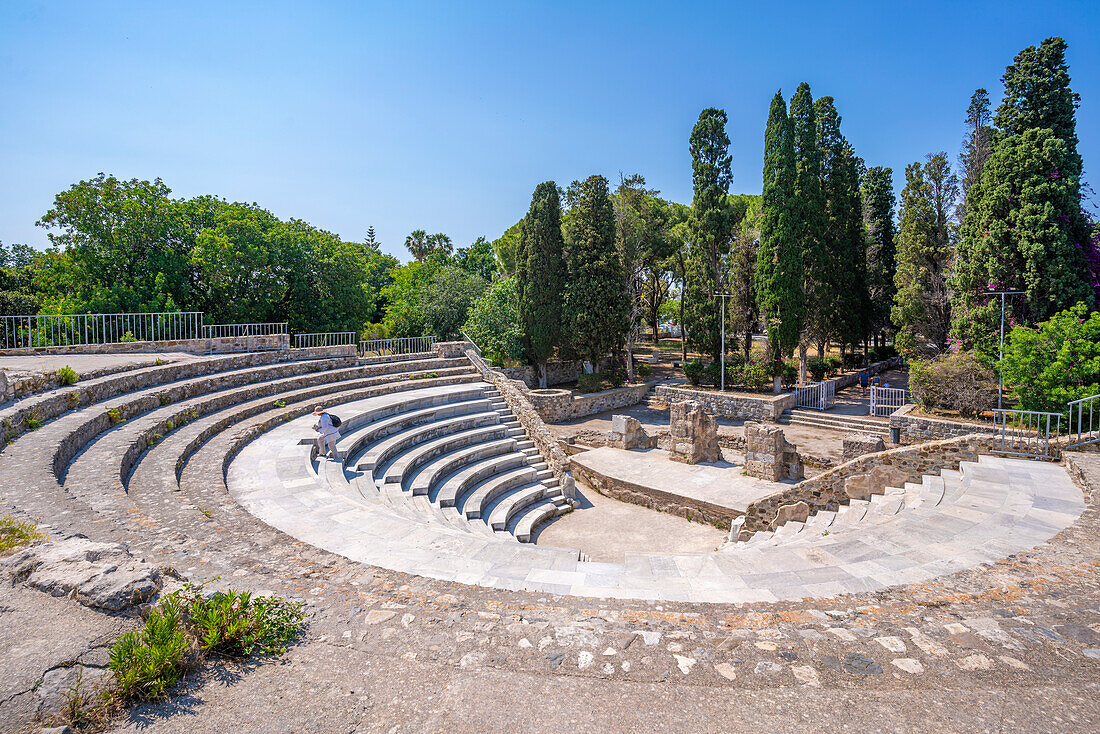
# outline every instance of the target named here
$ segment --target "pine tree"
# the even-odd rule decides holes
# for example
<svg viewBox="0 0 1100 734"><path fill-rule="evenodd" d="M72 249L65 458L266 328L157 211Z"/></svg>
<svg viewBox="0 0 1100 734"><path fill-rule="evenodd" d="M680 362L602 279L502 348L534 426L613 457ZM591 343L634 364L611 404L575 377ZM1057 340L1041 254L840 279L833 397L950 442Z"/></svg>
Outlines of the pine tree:
<svg viewBox="0 0 1100 734"><path fill-rule="evenodd" d="M875 339L876 345L881 345L884 331L890 328L890 313L896 291L894 280L896 268L897 233L894 220L895 200L892 185L892 169L884 167L870 167L864 174L861 189L863 201L863 214L868 236L866 264L870 309L868 326Z"/></svg>
<svg viewBox="0 0 1100 734"><path fill-rule="evenodd" d="M1082 160L1078 152L1075 115L1080 96L1072 91L1065 57L1066 43L1060 38L1050 38L1019 53L1003 75L1005 97L994 118L993 150L977 182L970 186L952 288L955 294L955 334L967 345L992 353L1000 314L999 300L989 297L989 291L1020 290L1027 294L1007 301L1008 320L1034 324L1081 301L1093 303L1083 247L1088 243L1088 225L1081 209Z"/></svg>
<svg viewBox="0 0 1100 734"><path fill-rule="evenodd" d="M826 341L832 336L835 325L836 290L836 261L829 249L826 240L826 201L822 188L823 142L820 136L817 114L809 85L802 82L790 100L790 124L792 132L796 167L793 205L798 239L802 256L805 300L805 326L800 348L800 363L805 364L805 347L811 341L816 341L822 351Z"/></svg>
<svg viewBox="0 0 1100 734"><path fill-rule="evenodd" d="M373 225L369 225L364 245L365 244L369 249L380 250L381 244L376 238L376 234Z"/></svg>
<svg viewBox="0 0 1100 734"><path fill-rule="evenodd" d="M574 182L569 189L570 215L566 231L568 280L565 287L563 322L574 352L591 362L597 369L602 358L621 347L628 324L629 300L625 291L623 274L614 239L614 217L607 179L594 174L582 183Z"/></svg>
<svg viewBox="0 0 1100 734"><path fill-rule="evenodd" d="M527 356L538 368L540 387L546 388L546 363L553 354L554 348L560 343L564 269L563 252L564 247L561 224L561 205L558 187L552 180L538 185L534 192L529 210L523 221L516 256L516 268L518 311L524 346Z"/></svg>
<svg viewBox="0 0 1100 734"><path fill-rule="evenodd" d="M724 287L724 256L729 250L732 233L731 209L727 197L732 178L730 144L725 128L727 117L725 111L708 107L702 111L691 135L690 144L693 166L693 184L694 192L690 225L689 251L684 292L685 317L689 342L694 348L718 360L722 350L720 301L713 295Z"/></svg>
<svg viewBox="0 0 1100 734"><path fill-rule="evenodd" d="M929 156L925 164L913 163L906 167L906 185L901 196L901 218L898 236L897 269L895 277L896 293L892 317L897 330L894 343L906 353L934 357L947 349L951 319L951 308L946 281L947 271L952 261L954 242L954 228L951 221L952 207L958 195L957 179L950 169L946 152Z"/></svg>
<svg viewBox="0 0 1100 734"><path fill-rule="evenodd" d="M766 322L770 358L775 361L790 355L799 341L803 326L804 308L802 261L798 238L798 225L795 214L794 195L796 169L793 134L781 90L772 100L765 136L760 241L756 265L756 286L762 319Z"/></svg>

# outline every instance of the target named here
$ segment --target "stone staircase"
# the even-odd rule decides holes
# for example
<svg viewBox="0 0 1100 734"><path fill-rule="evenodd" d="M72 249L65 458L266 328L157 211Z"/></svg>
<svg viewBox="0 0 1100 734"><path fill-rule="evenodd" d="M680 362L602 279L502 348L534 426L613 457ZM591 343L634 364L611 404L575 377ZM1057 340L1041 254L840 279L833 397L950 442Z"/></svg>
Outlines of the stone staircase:
<svg viewBox="0 0 1100 734"><path fill-rule="evenodd" d="M835 430L856 433L864 433L889 438L889 424L887 420L865 416L855 416L832 413L804 408L785 409L776 421L781 425L792 425Z"/></svg>

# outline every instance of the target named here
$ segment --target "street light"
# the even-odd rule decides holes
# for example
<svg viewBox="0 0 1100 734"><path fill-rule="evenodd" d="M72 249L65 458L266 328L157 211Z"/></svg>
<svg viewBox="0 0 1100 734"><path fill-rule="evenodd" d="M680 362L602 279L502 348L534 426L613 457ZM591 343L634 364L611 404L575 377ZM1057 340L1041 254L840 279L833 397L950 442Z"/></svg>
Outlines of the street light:
<svg viewBox="0 0 1100 734"><path fill-rule="evenodd" d="M1009 295L1023 295L1027 292L1019 291L1000 291L998 292L990 292L990 295L999 295L1001 302L1000 337L998 372L999 383L998 396L998 410L1001 410L1002 406L1003 378L1002 369L1000 362L1003 358L1004 327L1005 313L1005 297Z"/></svg>
<svg viewBox="0 0 1100 734"><path fill-rule="evenodd" d="M726 342L725 333L725 315L726 311L725 304L726 297L733 297L733 294L721 293L715 293L714 295L722 298L721 329L721 356L720 360L721 366L721 371L720 390L724 393L725 379L725 371L724 367L725 361Z"/></svg>

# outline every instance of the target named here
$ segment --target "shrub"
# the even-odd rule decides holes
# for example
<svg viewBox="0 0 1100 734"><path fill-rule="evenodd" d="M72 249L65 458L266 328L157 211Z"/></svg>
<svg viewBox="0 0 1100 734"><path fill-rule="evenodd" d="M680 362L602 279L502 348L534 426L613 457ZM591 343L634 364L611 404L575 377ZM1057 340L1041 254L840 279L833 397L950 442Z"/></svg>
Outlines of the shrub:
<svg viewBox="0 0 1100 734"><path fill-rule="evenodd" d="M644 380L649 378L652 373L652 368L649 364L645 363L640 363L636 365L636 372L637 376Z"/></svg>
<svg viewBox="0 0 1100 734"><path fill-rule="evenodd" d="M721 364L718 362L712 362L707 364L703 372L703 380L716 386L720 385L721 375Z"/></svg>
<svg viewBox="0 0 1100 734"><path fill-rule="evenodd" d="M60 386L69 386L74 384L78 381L79 377L77 373L69 366L67 365L57 370Z"/></svg>
<svg viewBox="0 0 1100 734"><path fill-rule="evenodd" d="M773 371L768 363L754 363L746 366L742 372L742 382L746 389L756 392L770 392L772 388ZM788 366L783 364L782 369L786 373Z"/></svg>
<svg viewBox="0 0 1100 734"><path fill-rule="evenodd" d="M807 370L812 380L816 382L819 382L823 380L827 371L827 366L824 360L819 358L807 360Z"/></svg>
<svg viewBox="0 0 1100 734"><path fill-rule="evenodd" d="M0 552L4 552L36 540L42 536L33 524L18 520L11 516L2 516L0 520Z"/></svg>
<svg viewBox="0 0 1100 734"><path fill-rule="evenodd" d="M282 399L276 399L273 403L273 407L277 409L285 408L287 405L286 401Z"/></svg>
<svg viewBox="0 0 1100 734"><path fill-rule="evenodd" d="M184 667L184 656L190 646L181 624L180 600L170 595L163 603L147 612L143 627L123 635L110 646L108 667L118 678L117 696L124 702L157 699L178 682Z"/></svg>
<svg viewBox="0 0 1100 734"><path fill-rule="evenodd" d="M166 406L172 402L172 398L170 394L166 393L158 393L158 399L160 406Z"/></svg>
<svg viewBox="0 0 1100 734"><path fill-rule="evenodd" d="M784 369L782 377L784 383L790 385L796 383L798 378L798 365L794 362L788 361L784 363Z"/></svg>
<svg viewBox="0 0 1100 734"><path fill-rule="evenodd" d="M864 366L864 356L862 352L856 351L849 351L844 354L843 359L843 364L846 369L856 369Z"/></svg>
<svg viewBox="0 0 1100 734"><path fill-rule="evenodd" d="M594 393L600 391L602 387L602 377L598 374L583 374L578 378L577 385L578 390L582 393Z"/></svg>
<svg viewBox="0 0 1100 734"><path fill-rule="evenodd" d="M877 362L884 361L898 356L898 350L892 345L882 345L871 350L871 362Z"/></svg>
<svg viewBox="0 0 1100 734"><path fill-rule="evenodd" d="M910 368L910 387L914 400L926 410L945 410L956 411L964 416L970 417L997 406L997 376L974 352L964 352L945 356L934 360L913 363Z"/></svg>
<svg viewBox="0 0 1100 734"><path fill-rule="evenodd" d="M843 365L843 362L839 356L835 355L827 355L824 360L828 376L832 376L836 375Z"/></svg>
<svg viewBox="0 0 1100 734"><path fill-rule="evenodd" d="M202 594L200 586L188 585L179 594L184 603L184 620L204 653L212 652L232 657L246 657L255 651L264 654L278 654L284 652L297 635L304 616L301 605L270 596L254 597L248 592L233 590L216 592L208 597Z"/></svg>
<svg viewBox="0 0 1100 734"><path fill-rule="evenodd" d="M682 368L685 375L692 385L699 385L703 377L706 370L706 365L700 360L692 360L683 363Z"/></svg>
<svg viewBox="0 0 1100 734"><path fill-rule="evenodd" d="M124 419L119 408L112 408L107 411L109 422L113 425L118 423L124 420Z"/></svg>
<svg viewBox="0 0 1100 734"><path fill-rule="evenodd" d="M605 371L604 376L608 381L612 388L619 388L626 384L627 378L625 369L618 365L614 365Z"/></svg>
<svg viewBox="0 0 1100 734"><path fill-rule="evenodd" d="M35 411L31 411L22 419L27 431L36 431L42 424L42 420Z"/></svg>
<svg viewBox="0 0 1100 734"><path fill-rule="evenodd" d="M1065 411L1067 402L1100 393L1100 312L1089 313L1083 303L1057 314L1034 328L1015 327L1007 337L1004 358L1001 363L1005 381L1023 409L1059 412Z"/></svg>

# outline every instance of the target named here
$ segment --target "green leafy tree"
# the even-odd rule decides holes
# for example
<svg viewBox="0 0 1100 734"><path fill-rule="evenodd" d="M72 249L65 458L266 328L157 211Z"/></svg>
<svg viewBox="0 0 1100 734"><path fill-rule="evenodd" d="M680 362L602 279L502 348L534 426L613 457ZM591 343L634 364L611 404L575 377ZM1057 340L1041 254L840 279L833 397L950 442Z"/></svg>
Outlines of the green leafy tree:
<svg viewBox="0 0 1100 734"><path fill-rule="evenodd" d="M621 264L615 246L614 214L607 179L595 174L584 181L571 184L567 196L571 207L565 232L567 245L567 275L563 312L563 323L573 352L590 361L598 371L599 361L610 352L621 348L628 325L629 300L625 291Z"/></svg>
<svg viewBox="0 0 1100 734"><path fill-rule="evenodd" d="M380 251L381 246L381 242L377 240L376 233L372 224L368 228L367 234L364 241L364 245L367 249Z"/></svg>
<svg viewBox="0 0 1100 734"><path fill-rule="evenodd" d="M534 190L530 207L522 225L515 257L516 261L515 275L519 324L527 356L538 369L540 387L546 388L546 364L561 341L562 307L565 282L564 244L561 221L561 205L558 187L552 180L539 184Z"/></svg>
<svg viewBox="0 0 1100 734"><path fill-rule="evenodd" d="M727 328L731 333L740 333L742 337L742 357L747 364L751 359L752 337L755 326L759 318L759 309L755 278L755 271L760 241L760 231L762 216L762 200L760 196L744 195L731 196L731 205L738 214L739 225L736 229L727 267L727 290L732 296L729 305L730 310Z"/></svg>
<svg viewBox="0 0 1100 734"><path fill-rule="evenodd" d="M755 284L760 306L760 313L766 324L770 359L777 363L785 356L789 356L799 342L803 327L804 303L802 260L798 238L797 210L793 201L796 172L793 136L785 102L780 90L772 100L765 136L760 241L756 264Z"/></svg>
<svg viewBox="0 0 1100 734"><path fill-rule="evenodd" d="M866 265L869 303L868 326L875 339L876 346L883 346L885 333L891 328L890 315L896 291L894 276L897 266L897 230L895 222L895 200L892 181L892 169L884 167L871 167L864 172L861 188L863 216L867 233L867 246Z"/></svg>
<svg viewBox="0 0 1100 734"><path fill-rule="evenodd" d="M497 269L505 275L514 275L516 271L516 253L520 237L522 224L522 220L508 229L498 238L491 243L492 250L497 261Z"/></svg>
<svg viewBox="0 0 1100 734"><path fill-rule="evenodd" d="M491 281L497 273L497 263L491 244L483 237L479 237L468 247L458 249L455 255L455 264L460 268L466 271L477 275L487 281Z"/></svg>
<svg viewBox="0 0 1100 734"><path fill-rule="evenodd" d="M1068 402L1100 393L1100 311L1090 312L1086 304L1080 303L1033 327L1017 326L1006 337L1005 353L1000 365L1004 380L1024 410L1063 412Z"/></svg>
<svg viewBox="0 0 1100 734"><path fill-rule="evenodd" d="M732 157L729 152L730 141L726 132L727 115L723 109L707 108L701 112L691 134L690 143L693 171L693 198L683 299L689 343L696 349L718 360L724 346L721 340L721 300L715 297L715 293L724 292L725 274L723 264L731 244L733 223L728 194L732 179Z"/></svg>
<svg viewBox="0 0 1100 734"><path fill-rule="evenodd" d="M39 254L26 245L16 244L9 248L0 243L0 315L26 315L38 313L39 301L34 282L34 264Z"/></svg>
<svg viewBox="0 0 1100 734"><path fill-rule="evenodd" d="M450 257L453 248L450 237L441 233L428 235L425 230L418 229L406 236L405 245L416 261L420 262L434 256L439 262L444 262Z"/></svg>
<svg viewBox="0 0 1100 734"><path fill-rule="evenodd" d="M967 136L964 142L964 149L960 157L962 176L960 183L964 202L958 207L957 215L960 221L965 217L966 200L971 188L980 178L981 173L992 152L993 130L991 123L990 101L987 89L979 88L973 94L967 112Z"/></svg>
<svg viewBox="0 0 1100 734"><path fill-rule="evenodd" d="M931 357L947 350L951 318L951 305L947 285L947 274L952 262L955 238L951 215L958 192L957 177L951 172L946 153L930 155L925 164L913 163L906 167L906 184L901 196L900 224L898 236L898 263L895 278L896 292L892 318L897 330L895 342L899 349L911 355Z"/></svg>
<svg viewBox="0 0 1100 734"><path fill-rule="evenodd" d="M516 277L506 277L497 280L474 302L463 330L483 351L483 355L494 363L503 365L520 360L524 357L524 340L518 310L518 293Z"/></svg>
<svg viewBox="0 0 1100 734"><path fill-rule="evenodd" d="M479 277L452 266L427 261L410 263L393 271L394 281L385 291L388 304L384 323L390 337L404 337L433 335L445 340L457 338L474 302L487 289L487 283Z"/></svg>
<svg viewBox="0 0 1100 734"><path fill-rule="evenodd" d="M825 156L839 145L839 120L832 106L832 98L824 98L815 105L809 85L803 81L790 100L790 123L795 159L795 181L792 205L797 238L801 248L805 311L803 337L799 345L800 366L806 364L806 344L812 340L818 343L819 357L823 356L825 344L834 333L836 322L836 306L839 258L835 256L837 244L834 231L832 241L827 240L826 196L823 187ZM820 130L819 109L826 101L834 124L830 130Z"/></svg>

